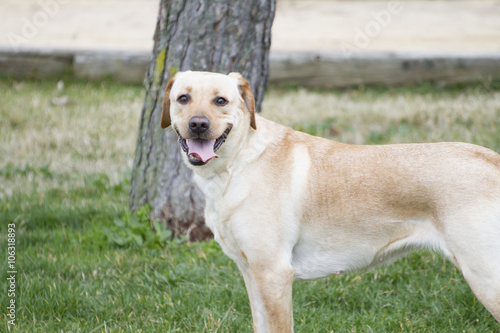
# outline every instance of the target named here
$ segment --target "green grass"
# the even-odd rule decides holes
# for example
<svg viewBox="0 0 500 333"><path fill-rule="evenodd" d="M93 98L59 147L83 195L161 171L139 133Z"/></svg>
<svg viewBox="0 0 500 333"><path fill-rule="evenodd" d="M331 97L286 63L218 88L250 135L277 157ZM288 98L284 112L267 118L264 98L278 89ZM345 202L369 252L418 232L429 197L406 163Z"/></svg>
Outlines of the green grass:
<svg viewBox="0 0 500 333"><path fill-rule="evenodd" d="M130 170L143 94L142 87L103 83L68 81L63 89L57 89L57 82L24 82L0 81L0 258L0 332L251 332L251 314L243 281L234 263L225 256L215 242L189 243L182 239L166 241L152 232L142 213L132 217L127 208ZM422 251L389 265L372 270L294 284L294 315L296 332L499 332L500 326L476 299L456 268L440 255ZM300 89L271 89L264 104L264 115L299 129L350 143L378 143L453 140L469 141L500 151L500 89L496 86L477 85L442 89L425 85L412 88L368 88L331 92ZM17 326L7 326L6 308L10 299L7 294L7 223L16 224L16 320ZM68 101L59 105L55 99L67 95ZM109 236L110 231L119 235L117 240Z"/></svg>

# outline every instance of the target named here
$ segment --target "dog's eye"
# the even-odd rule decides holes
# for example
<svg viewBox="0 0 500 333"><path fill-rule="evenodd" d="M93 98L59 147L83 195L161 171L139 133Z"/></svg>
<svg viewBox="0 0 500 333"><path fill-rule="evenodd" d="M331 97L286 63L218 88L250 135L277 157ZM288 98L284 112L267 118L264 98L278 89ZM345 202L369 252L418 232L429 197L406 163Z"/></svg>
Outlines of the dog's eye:
<svg viewBox="0 0 500 333"><path fill-rule="evenodd" d="M214 101L217 106L223 106L227 104L228 104L228 102L225 98L221 97L216 97Z"/></svg>
<svg viewBox="0 0 500 333"><path fill-rule="evenodd" d="M177 101L181 104L186 104L188 103L190 99L188 95L182 95L178 97Z"/></svg>

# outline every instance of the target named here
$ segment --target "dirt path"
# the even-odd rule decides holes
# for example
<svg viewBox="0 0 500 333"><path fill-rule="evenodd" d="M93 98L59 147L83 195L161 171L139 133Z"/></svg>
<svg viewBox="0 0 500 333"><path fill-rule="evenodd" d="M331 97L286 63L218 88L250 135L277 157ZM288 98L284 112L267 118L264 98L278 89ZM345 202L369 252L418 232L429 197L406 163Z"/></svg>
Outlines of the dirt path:
<svg viewBox="0 0 500 333"><path fill-rule="evenodd" d="M292 1L279 0L273 31L272 51L379 52L439 52L500 53L500 1L406 1ZM31 48L84 49L147 51L152 49L152 38L156 22L159 0L3 0L0 3L0 47Z"/></svg>

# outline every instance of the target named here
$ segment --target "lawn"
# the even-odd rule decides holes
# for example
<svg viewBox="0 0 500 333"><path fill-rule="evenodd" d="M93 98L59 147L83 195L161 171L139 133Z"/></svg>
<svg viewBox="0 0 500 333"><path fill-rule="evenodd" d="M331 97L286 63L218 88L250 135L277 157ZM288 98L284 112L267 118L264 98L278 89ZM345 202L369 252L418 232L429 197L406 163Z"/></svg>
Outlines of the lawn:
<svg viewBox="0 0 500 333"><path fill-rule="evenodd" d="M17 82L5 80L0 82L0 251L1 262L0 299L0 332L251 332L251 315L243 281L234 263L225 257L216 242L190 243L183 239L169 240L167 231L154 235L147 219L147 207L134 215L128 212L127 198L138 123L144 92L142 86L122 85L110 82L56 81L39 82L31 81ZM500 84L481 83L467 86L441 87L428 84L403 88L363 87L339 91L313 91L298 87L271 87L264 102L263 115L298 129L344 142L374 144L404 142L465 141L483 145L500 152ZM476 299L456 268L441 255L422 250L393 264L368 271L293 284L295 332L500 332L500 326ZM15 270L15 294L9 293L8 224L14 224L16 260L10 262ZM10 300L15 300L15 326L7 324Z"/></svg>

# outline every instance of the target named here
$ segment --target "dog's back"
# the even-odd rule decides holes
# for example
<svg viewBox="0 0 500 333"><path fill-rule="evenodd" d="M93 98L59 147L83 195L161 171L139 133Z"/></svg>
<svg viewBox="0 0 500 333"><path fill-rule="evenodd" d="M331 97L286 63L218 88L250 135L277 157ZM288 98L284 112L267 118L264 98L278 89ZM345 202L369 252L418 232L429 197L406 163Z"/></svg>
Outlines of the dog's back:
<svg viewBox="0 0 500 333"><path fill-rule="evenodd" d="M249 83L237 74L224 75L211 73L188 72L178 74L167 83L161 126L167 127L171 125L179 136L179 141L186 163L196 174L195 178L206 197L205 219L223 249L237 264L243 274L251 305L255 332L289 332L293 330L292 311L292 284L294 278L316 278L386 262L416 247L431 247L445 253L459 268L479 300L500 322L500 156L491 150L468 144L452 143L375 146L346 145L298 132L255 115L255 106Z"/></svg>
<svg viewBox="0 0 500 333"><path fill-rule="evenodd" d="M459 268L476 295L500 322L500 155L491 150L475 145L463 143L410 144L375 146L346 145L297 132L286 132L281 141L274 139L267 150L284 161L300 161L285 167L292 187L283 189L291 203L289 206L300 214L300 235L294 250L292 261L297 277L305 279L322 277L344 271L373 266L391 260L417 247L429 247L445 253ZM259 121L258 125L276 127L266 121ZM283 170L283 166L275 165L276 170Z"/></svg>

